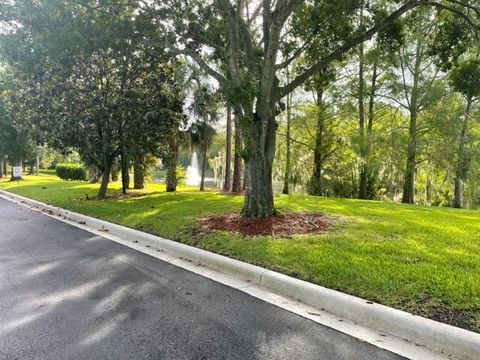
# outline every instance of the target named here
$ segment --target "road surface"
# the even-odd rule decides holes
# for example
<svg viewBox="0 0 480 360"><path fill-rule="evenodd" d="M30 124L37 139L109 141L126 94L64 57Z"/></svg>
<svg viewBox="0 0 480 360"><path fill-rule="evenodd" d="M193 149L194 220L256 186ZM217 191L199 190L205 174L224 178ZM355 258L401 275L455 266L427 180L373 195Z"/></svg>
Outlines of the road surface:
<svg viewBox="0 0 480 360"><path fill-rule="evenodd" d="M47 360L84 359L92 360L109 359L170 359L174 360L249 359L398 360L402 358L274 306L241 292L36 212L0 198L0 359L43 359Z"/></svg>

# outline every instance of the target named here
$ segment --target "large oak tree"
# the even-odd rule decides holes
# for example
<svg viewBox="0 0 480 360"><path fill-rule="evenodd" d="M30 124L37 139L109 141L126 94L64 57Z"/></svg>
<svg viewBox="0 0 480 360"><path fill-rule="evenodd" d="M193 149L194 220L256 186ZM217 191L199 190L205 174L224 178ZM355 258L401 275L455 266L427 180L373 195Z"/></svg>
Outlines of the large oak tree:
<svg viewBox="0 0 480 360"><path fill-rule="evenodd" d="M245 148L242 153L246 166L247 187L242 215L247 216L269 216L275 213L272 184L272 165L275 152L276 116L282 108L279 104L282 99L322 70L411 10L421 6L432 6L453 11L464 22L474 22L470 18L479 14L475 1L463 0L433 0L376 1L350 0L333 4L329 1L265 0L259 2L219 0L167 0L144 4L144 10L154 16L161 32L165 34L164 46L174 53L190 57L211 76L216 79L239 120ZM315 62L301 71L287 84L281 84L279 73L315 44L319 36L330 39L328 44ZM310 6L310 14L318 19L318 26L307 39L292 38L292 18ZM361 4L372 19L367 26L357 20L356 15ZM336 31L329 28L328 24L335 19L341 19L345 26ZM288 46L288 55L281 57L281 52Z"/></svg>

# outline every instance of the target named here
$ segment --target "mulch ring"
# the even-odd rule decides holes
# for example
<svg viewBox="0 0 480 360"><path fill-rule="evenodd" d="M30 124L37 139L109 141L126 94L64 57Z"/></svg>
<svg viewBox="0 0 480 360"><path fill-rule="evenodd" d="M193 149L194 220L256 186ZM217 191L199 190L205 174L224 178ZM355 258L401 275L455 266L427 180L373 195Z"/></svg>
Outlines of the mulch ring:
<svg viewBox="0 0 480 360"><path fill-rule="evenodd" d="M146 196L150 194L146 193L138 192L132 192L130 193L125 193L127 194L119 193L111 193L106 195L103 199L99 199L98 196L92 196L88 195L87 194L85 198L81 198L84 200L93 200L91 201L98 200L117 200L133 198Z"/></svg>
<svg viewBox="0 0 480 360"><path fill-rule="evenodd" d="M260 235L267 235L287 237L296 234L317 234L325 232L330 227L332 220L321 214L305 213L282 213L272 217L266 218L246 218L242 217L238 214L230 214L217 216L213 216L201 219L201 232L208 232L214 230L222 230L239 233L245 236Z"/></svg>

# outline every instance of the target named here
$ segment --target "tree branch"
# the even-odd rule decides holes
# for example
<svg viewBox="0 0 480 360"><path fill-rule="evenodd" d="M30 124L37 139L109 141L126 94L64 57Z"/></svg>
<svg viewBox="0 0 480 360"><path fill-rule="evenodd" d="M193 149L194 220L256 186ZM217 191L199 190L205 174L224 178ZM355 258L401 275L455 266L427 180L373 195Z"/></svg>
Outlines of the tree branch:
<svg viewBox="0 0 480 360"><path fill-rule="evenodd" d="M480 30L480 25L474 23L468 15L461 11L452 7L445 5L435 1L429 1L425 4L444 10L449 11L460 17L468 23L473 29ZM471 10L474 10L477 14L477 16L480 12L480 9L476 9L474 8ZM461 5L462 6L466 7L466 3ZM455 2L458 3L460 2Z"/></svg>
<svg viewBox="0 0 480 360"><path fill-rule="evenodd" d="M209 75L216 79L219 83L224 83L226 79L225 78L224 76L210 66L201 56L201 55L194 51L195 50L187 49L182 50L170 48L169 51L175 54L182 54L191 58L199 65L199 67Z"/></svg>
<svg viewBox="0 0 480 360"><path fill-rule="evenodd" d="M338 59L343 55L361 43L371 38L375 34L386 27L404 14L410 10L422 5L424 5L429 1L423 0L409 0L407 2L384 19L380 21L368 30L351 39L318 62L307 69L288 84L280 88L277 95L278 99L274 99L277 101L301 85L316 73L324 69L332 62Z"/></svg>

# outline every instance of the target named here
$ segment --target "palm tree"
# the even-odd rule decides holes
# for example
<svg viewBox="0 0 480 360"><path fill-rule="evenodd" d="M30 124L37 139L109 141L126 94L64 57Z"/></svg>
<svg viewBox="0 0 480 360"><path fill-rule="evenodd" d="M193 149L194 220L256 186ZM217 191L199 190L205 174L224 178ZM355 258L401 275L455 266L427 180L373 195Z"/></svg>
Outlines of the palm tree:
<svg viewBox="0 0 480 360"><path fill-rule="evenodd" d="M201 176L200 189L202 192L204 189L205 175L207 163L207 154L208 150L212 144L216 131L211 125L204 121L199 121L190 126L190 131L192 146L198 149L202 156Z"/></svg>
<svg viewBox="0 0 480 360"><path fill-rule="evenodd" d="M193 100L189 108L192 113L198 120L191 125L189 129L192 147L197 148L202 156L201 181L199 190L204 191L204 184L207 161L207 152L213 142L216 131L212 125L214 123L218 120L219 96L209 87L201 83L199 77L194 77Z"/></svg>

